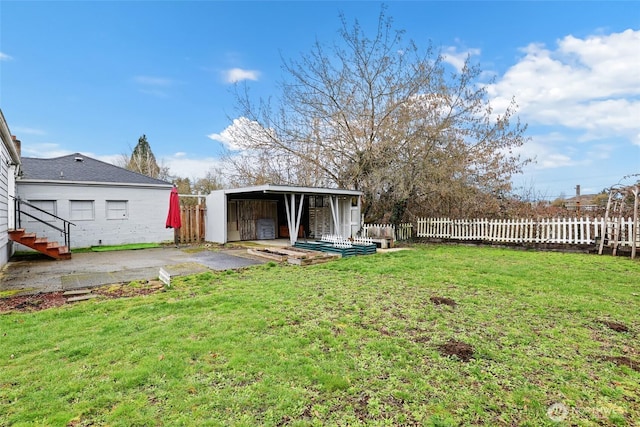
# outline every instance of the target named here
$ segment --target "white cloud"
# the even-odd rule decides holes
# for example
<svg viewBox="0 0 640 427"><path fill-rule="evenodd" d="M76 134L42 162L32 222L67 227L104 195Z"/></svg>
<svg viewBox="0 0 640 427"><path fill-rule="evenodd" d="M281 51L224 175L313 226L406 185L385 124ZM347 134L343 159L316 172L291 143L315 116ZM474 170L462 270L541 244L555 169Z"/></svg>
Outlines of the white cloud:
<svg viewBox="0 0 640 427"><path fill-rule="evenodd" d="M140 86L139 92L160 98L165 98L169 96L165 89L175 85L177 82L169 78L150 76L141 75L133 77L133 81Z"/></svg>
<svg viewBox="0 0 640 427"><path fill-rule="evenodd" d="M444 62L449 64L453 66L458 72L461 72L468 57L480 55L481 52L480 49L474 48L467 49L466 51L458 52L457 47L451 46L446 48L442 54L442 58Z"/></svg>
<svg viewBox="0 0 640 427"><path fill-rule="evenodd" d="M0 61L9 61L13 59L11 56L2 52L0 52Z"/></svg>
<svg viewBox="0 0 640 427"><path fill-rule="evenodd" d="M220 133L214 133L207 135L208 138L220 142L229 149L234 151L243 150L248 148L246 141L250 140L255 141L264 138L271 138L273 133L273 132L263 127L256 121L252 121L245 117L239 117L241 118L234 119L232 124L225 129Z"/></svg>
<svg viewBox="0 0 640 427"><path fill-rule="evenodd" d="M17 126L11 129L13 133L15 133L18 137L18 139L21 139L19 135L23 134L34 135L40 135L38 136L46 135L46 132L42 130L34 128Z"/></svg>
<svg viewBox="0 0 640 427"><path fill-rule="evenodd" d="M72 151L61 147L60 144L54 143L38 143L34 144L25 144L22 148L22 156L26 157L41 158L55 158L69 155L78 152L78 150ZM80 151L83 155L111 164L117 165L122 158L122 154L104 155L98 155L92 152Z"/></svg>
<svg viewBox="0 0 640 427"><path fill-rule="evenodd" d="M223 72L224 76L224 80L228 83L236 83L243 80L248 80L257 81L260 75L259 71L253 70L246 70L239 68L233 68Z"/></svg>
<svg viewBox="0 0 640 427"><path fill-rule="evenodd" d="M82 154L95 159L108 163L119 166L120 165L123 158L123 154L101 155L96 155L90 152L83 152Z"/></svg>
<svg viewBox="0 0 640 427"><path fill-rule="evenodd" d="M539 134L533 135L531 141L513 150L514 154L518 154L523 158L533 159L534 163L526 167L526 170L531 171L538 170L540 171L570 167L588 168L598 164L604 160L610 159L614 150L614 145L605 143L596 144L586 147L570 135L564 134L561 132L551 132L546 134Z"/></svg>
<svg viewBox="0 0 640 427"><path fill-rule="evenodd" d="M191 179L196 179L205 177L207 173L214 169L218 169L222 167L221 159L209 157L188 158L185 153L179 152L180 153L175 153L169 157L164 157L161 159L161 163L169 167L170 172L174 175Z"/></svg>
<svg viewBox="0 0 640 427"><path fill-rule="evenodd" d="M60 144L54 143L47 143L25 144L23 143L21 150L21 155L25 157L44 158L53 158L73 154L73 152L62 148Z"/></svg>
<svg viewBox="0 0 640 427"><path fill-rule="evenodd" d="M553 169L563 167L574 166L576 161L572 160L573 149L564 146L563 153L557 149L562 146L565 141L565 137L556 133L551 133L546 135L539 135L533 136L531 141L518 148L513 150L514 154L518 154L523 158L528 158L534 160L534 164L529 168L538 169Z"/></svg>
<svg viewBox="0 0 640 427"><path fill-rule="evenodd" d="M147 76L141 75L134 77L134 81L139 84L149 86L156 86L165 87L173 85L174 81L172 79L161 77Z"/></svg>
<svg viewBox="0 0 640 427"><path fill-rule="evenodd" d="M554 50L539 44L531 44L523 49L524 56L494 84L486 87L496 111L504 110L514 95L519 108L519 113L529 125L560 126L580 132L579 140L585 141L608 137L620 137L633 144L640 145L640 51L640 31L628 30L620 33L592 36L582 39L569 35L558 41Z"/></svg>

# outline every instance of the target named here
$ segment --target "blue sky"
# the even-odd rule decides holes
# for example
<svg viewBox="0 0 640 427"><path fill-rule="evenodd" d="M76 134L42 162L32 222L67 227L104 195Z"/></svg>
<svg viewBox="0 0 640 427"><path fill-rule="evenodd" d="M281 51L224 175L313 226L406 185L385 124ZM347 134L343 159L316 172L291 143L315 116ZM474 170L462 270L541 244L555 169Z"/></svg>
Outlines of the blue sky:
<svg viewBox="0 0 640 427"><path fill-rule="evenodd" d="M360 1L320 2L122 1L65 2L0 1L0 105L11 130L22 142L23 156L52 157L78 152L109 162L131 152L141 134L145 134L157 159L179 176L199 178L218 162L226 131L236 116L233 103L232 82L246 80L255 96L277 96L283 58L293 60L309 50L316 39L327 44L337 39L341 10L349 22L357 19L368 34L374 34L381 3ZM561 195L572 196L578 183L583 194L599 191L621 181L624 176L640 172L640 2L436 2L386 2L396 28L406 30L406 37L424 48L430 42L441 49L453 67L468 53L496 83L488 87L492 104L499 108L514 95L522 122L528 123L530 141L522 149L522 154L536 159L515 182L522 192L552 199Z"/></svg>

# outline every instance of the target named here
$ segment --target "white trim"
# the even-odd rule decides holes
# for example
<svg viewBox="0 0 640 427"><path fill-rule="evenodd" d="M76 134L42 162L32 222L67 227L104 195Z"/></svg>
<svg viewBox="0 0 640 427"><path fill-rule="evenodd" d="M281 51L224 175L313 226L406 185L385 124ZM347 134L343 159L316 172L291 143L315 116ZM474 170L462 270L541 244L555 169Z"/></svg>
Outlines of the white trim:
<svg viewBox="0 0 640 427"><path fill-rule="evenodd" d="M111 182L76 181L56 180L26 179L18 179L17 183L49 185L92 186L121 187L155 188L166 188L171 189L173 184L155 184L133 183Z"/></svg>
<svg viewBox="0 0 640 427"><path fill-rule="evenodd" d="M13 162L17 165L21 163L19 154L16 147L7 123L1 110L0 111L0 130L1 134L0 138L4 141Z"/></svg>
<svg viewBox="0 0 640 427"><path fill-rule="evenodd" d="M267 184L258 186L221 190L226 194L258 193L292 194L293 193L297 194L340 195L358 196L363 194L362 191L338 189L308 187L286 186Z"/></svg>

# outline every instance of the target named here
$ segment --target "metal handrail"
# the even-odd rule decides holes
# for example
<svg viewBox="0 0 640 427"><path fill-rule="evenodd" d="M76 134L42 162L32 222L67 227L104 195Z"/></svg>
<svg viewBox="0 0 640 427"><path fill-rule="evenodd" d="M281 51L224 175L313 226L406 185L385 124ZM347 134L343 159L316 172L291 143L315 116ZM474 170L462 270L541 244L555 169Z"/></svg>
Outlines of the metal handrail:
<svg viewBox="0 0 640 427"><path fill-rule="evenodd" d="M76 226L77 225L65 219L44 210L30 203L23 200L19 197L9 196L15 200L14 207L15 213L14 220L15 222L14 229L22 228L22 220L21 216L25 215L49 227L59 231L64 234L65 245L69 251L71 250L70 243L70 225ZM26 205L55 219L63 222L63 229L57 226L49 223L27 212L22 210L22 205Z"/></svg>

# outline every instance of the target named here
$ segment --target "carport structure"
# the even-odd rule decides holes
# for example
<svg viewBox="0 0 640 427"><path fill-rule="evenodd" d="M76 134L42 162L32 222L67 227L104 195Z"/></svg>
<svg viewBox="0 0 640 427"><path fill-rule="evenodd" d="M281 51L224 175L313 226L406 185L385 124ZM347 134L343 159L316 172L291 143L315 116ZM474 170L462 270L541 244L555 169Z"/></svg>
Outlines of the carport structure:
<svg viewBox="0 0 640 427"><path fill-rule="evenodd" d="M267 184L258 186L214 191L207 196L206 241L221 243L236 241L288 238L292 246L300 237L319 238L325 234L334 234L347 238L356 235L360 229L361 201L362 191L309 187L287 186Z"/></svg>

